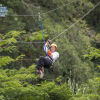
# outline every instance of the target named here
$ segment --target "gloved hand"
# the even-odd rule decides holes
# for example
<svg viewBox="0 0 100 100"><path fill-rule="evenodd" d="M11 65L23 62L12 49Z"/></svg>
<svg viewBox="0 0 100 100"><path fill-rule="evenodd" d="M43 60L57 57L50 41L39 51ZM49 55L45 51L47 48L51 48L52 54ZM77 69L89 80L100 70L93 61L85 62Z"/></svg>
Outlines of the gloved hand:
<svg viewBox="0 0 100 100"><path fill-rule="evenodd" d="M49 56L53 53L49 50L48 49L47 53Z"/></svg>
<svg viewBox="0 0 100 100"><path fill-rule="evenodd" d="M49 44L52 44L52 40L48 40Z"/></svg>
<svg viewBox="0 0 100 100"><path fill-rule="evenodd" d="M47 40L46 44L44 45L49 46L50 46L52 42L52 40Z"/></svg>

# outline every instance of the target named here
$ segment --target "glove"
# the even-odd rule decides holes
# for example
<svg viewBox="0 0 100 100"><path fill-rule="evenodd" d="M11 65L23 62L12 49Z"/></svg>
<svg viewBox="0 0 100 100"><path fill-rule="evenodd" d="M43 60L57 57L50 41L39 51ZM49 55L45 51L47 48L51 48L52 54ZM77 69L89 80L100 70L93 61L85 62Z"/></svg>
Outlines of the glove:
<svg viewBox="0 0 100 100"><path fill-rule="evenodd" d="M52 53L49 49L47 52L48 55L51 55Z"/></svg>
<svg viewBox="0 0 100 100"><path fill-rule="evenodd" d="M48 40L49 44L52 44L52 40Z"/></svg>

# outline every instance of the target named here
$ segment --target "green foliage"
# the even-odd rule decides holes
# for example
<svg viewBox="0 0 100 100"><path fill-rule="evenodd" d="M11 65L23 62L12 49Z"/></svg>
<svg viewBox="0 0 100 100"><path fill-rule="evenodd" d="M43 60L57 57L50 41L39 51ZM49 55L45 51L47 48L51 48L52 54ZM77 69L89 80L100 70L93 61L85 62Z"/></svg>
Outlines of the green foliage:
<svg viewBox="0 0 100 100"><path fill-rule="evenodd" d="M100 77L97 77L93 80L89 80L89 89L91 92L96 94L96 93L100 95Z"/></svg>
<svg viewBox="0 0 100 100"><path fill-rule="evenodd" d="M89 59L90 60L94 59L92 58L96 59L100 58L100 49L97 49L93 47L90 47L89 50L90 50L89 54L84 55L85 59L87 56Z"/></svg>
<svg viewBox="0 0 100 100"><path fill-rule="evenodd" d="M95 94L92 94L88 95L84 95L80 97L75 97L71 99L73 100L99 100L100 98L100 96Z"/></svg>
<svg viewBox="0 0 100 100"><path fill-rule="evenodd" d="M0 67L5 66L11 62L13 62L15 60L13 59L8 56L3 56L1 57L0 58Z"/></svg>
<svg viewBox="0 0 100 100"><path fill-rule="evenodd" d="M99 76L100 70L100 37L99 33L100 28L99 19L99 7L96 8L93 13L90 13L89 16L80 21L80 22L57 38L56 38L55 42L57 42L58 46L58 52L60 53L60 57L58 60L49 71L45 70L45 77L49 81L43 81L38 79L39 75L35 75L35 70L36 65L35 64L39 56L44 54L42 53L43 44L39 44L32 43L43 40L42 32L40 30L40 24L37 16L16 16L19 15L38 15L38 11L39 11L38 7L40 6L41 18L42 18L44 34L45 34L45 39L49 38L51 39L58 35L63 31L68 28L87 12L88 12L90 8L94 7L98 0L73 0L74 2L68 5L65 5L73 1L67 0L33 0L18 0L0 0L0 6L6 6L9 12L7 17L1 18L0 16L0 100L100 100L100 80ZM53 12L44 13L50 10L55 9L57 6L60 9ZM50 83L48 78L53 79ZM90 27L91 24L94 27ZM60 7L59 6L64 6Z"/></svg>
<svg viewBox="0 0 100 100"><path fill-rule="evenodd" d="M0 65L5 65L4 69L5 68L6 68L6 65L9 63L11 64L10 67L7 67L7 68L12 68L13 68L13 67L18 69L19 67L20 69L20 64L19 66L20 62L18 61L25 59L23 58L28 59L30 59L26 56L31 56L32 58L32 52L35 53L33 52L37 51L37 47L36 49L35 46L32 44L26 42L33 42L38 40L42 40L43 37L41 31L37 32L32 32L32 34L29 34L28 38L27 36L27 32L25 31L9 31L8 33L4 35L0 34L0 37L4 40L2 41L1 39L0 44L0 53L2 54L1 57L3 60L3 56L7 55L5 56L9 57L7 62L6 58L4 63L6 64L2 64ZM29 64L24 66L28 66L32 64L33 63L29 61L28 63ZM15 60L11 63L10 62L12 62L8 60L11 58ZM38 47L38 48L39 50L41 45L41 43ZM45 37L47 37L47 34L45 34ZM34 57L33 55L33 59L37 59ZM17 61L17 65L16 67L16 63ZM38 55L33 54L36 56ZM2 61L4 60L0 61L3 63ZM24 43L25 42L27 43Z"/></svg>
<svg viewBox="0 0 100 100"><path fill-rule="evenodd" d="M65 99L63 100L69 100L69 97L70 99L72 95L71 91L67 85L68 84L62 84L61 86L56 84L55 82L44 82L40 85L42 86L38 86L38 82L37 77L39 77L34 74L35 68L35 66L34 65L30 66L30 67L26 69L27 68L22 68L19 70L2 70L1 69L2 73L0 76L0 86L1 98L4 98L4 100L18 100L16 99L21 100L44 100L44 96L46 99L47 100L56 100L54 99L59 98L59 100Z"/></svg>

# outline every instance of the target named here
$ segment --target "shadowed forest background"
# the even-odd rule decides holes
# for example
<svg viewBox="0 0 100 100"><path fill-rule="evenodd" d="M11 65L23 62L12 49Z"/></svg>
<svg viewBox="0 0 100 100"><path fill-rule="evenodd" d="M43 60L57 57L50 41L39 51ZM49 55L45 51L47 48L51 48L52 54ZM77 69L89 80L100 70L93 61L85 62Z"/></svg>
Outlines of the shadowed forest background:
<svg viewBox="0 0 100 100"><path fill-rule="evenodd" d="M5 17L0 17L0 100L100 100L100 4L100 0L0 0L0 6L6 6L9 14ZM60 54L59 58L52 67L48 71L46 68L45 73L44 80L39 80L39 75L37 75L35 71L36 63L40 56L45 56L43 48L43 39L41 31L41 28L38 15L40 11L42 20L43 27L43 31L45 35L45 40L53 38L58 35L66 29L68 28L86 13L91 9L99 2L99 5L87 16L67 31L54 40L58 46L58 51ZM55 8L59 8L59 9L49 12L50 10L57 9Z"/></svg>

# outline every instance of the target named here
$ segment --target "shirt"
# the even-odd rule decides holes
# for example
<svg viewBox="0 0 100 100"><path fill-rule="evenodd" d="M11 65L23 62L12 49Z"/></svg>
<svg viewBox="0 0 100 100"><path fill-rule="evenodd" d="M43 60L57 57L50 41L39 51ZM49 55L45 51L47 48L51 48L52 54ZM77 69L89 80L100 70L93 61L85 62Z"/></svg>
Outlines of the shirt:
<svg viewBox="0 0 100 100"><path fill-rule="evenodd" d="M56 50L55 52L52 52L52 57L53 55L52 60L53 58L53 63L59 58L59 54ZM47 46L45 44L44 46L44 50L47 54L48 49L49 50Z"/></svg>

